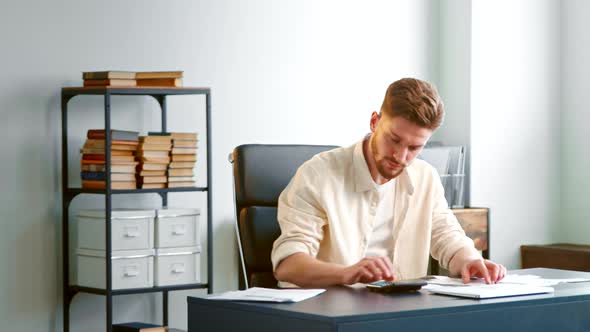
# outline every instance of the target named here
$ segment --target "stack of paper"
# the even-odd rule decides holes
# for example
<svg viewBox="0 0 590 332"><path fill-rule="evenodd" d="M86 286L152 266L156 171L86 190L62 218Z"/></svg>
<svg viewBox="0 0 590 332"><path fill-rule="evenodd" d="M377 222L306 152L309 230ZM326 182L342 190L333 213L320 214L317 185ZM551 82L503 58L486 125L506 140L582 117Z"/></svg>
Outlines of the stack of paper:
<svg viewBox="0 0 590 332"><path fill-rule="evenodd" d="M230 291L217 295L209 296L208 299L217 300L245 301L268 302L290 303L302 301L320 294L326 290L324 289L274 289L253 287L243 291Z"/></svg>
<svg viewBox="0 0 590 332"><path fill-rule="evenodd" d="M548 279L533 275L528 275L508 274L499 282L502 284L516 284L532 286L553 286L562 283L590 282L590 279L577 278L561 279ZM445 286L470 286L476 284L485 284L484 279L474 279L468 284L464 284L460 278L452 278L445 276L432 276L426 281L430 284Z"/></svg>
<svg viewBox="0 0 590 332"><path fill-rule="evenodd" d="M458 286L444 286L432 284L422 288L431 292L440 294L471 298L482 299L502 297L512 296L527 295L546 293L551 293L555 290L551 287L547 287L511 284L500 284L476 284L464 287Z"/></svg>
<svg viewBox="0 0 590 332"><path fill-rule="evenodd" d="M444 276L435 276L431 277L427 280L428 286L422 288L434 293L464 297L484 299L489 298L546 293L551 293L555 290L551 287L560 283L585 282L590 281L590 279L575 278L565 279L547 279L534 275L524 275L512 274L507 276L497 284L486 285L483 279L476 279L465 285L460 278L452 278Z"/></svg>

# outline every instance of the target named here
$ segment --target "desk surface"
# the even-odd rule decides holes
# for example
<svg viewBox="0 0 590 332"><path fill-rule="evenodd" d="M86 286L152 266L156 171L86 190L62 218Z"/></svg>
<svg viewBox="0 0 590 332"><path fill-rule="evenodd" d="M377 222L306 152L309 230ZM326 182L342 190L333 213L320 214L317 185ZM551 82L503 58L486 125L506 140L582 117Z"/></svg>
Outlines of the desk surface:
<svg viewBox="0 0 590 332"><path fill-rule="evenodd" d="M583 283L561 284L555 286L555 293L481 300L467 299L431 294L426 291L411 294L381 294L369 292L364 288L338 287L332 288L316 297L298 303L286 304L217 301L194 297L189 297L189 328L192 312L190 308L191 304L234 313L239 311L252 315L256 313L265 316L281 317L299 321L304 320L335 326L340 324L355 323L366 321L383 321L412 319L421 316L436 317L487 311L498 311L508 310L514 313L523 308L542 307L548 309L554 306L565 308L562 304L579 302L590 306L590 282ZM514 270L509 273L540 275L546 278L590 278L590 273L539 268L539 269ZM548 314L537 311L541 318ZM340 330L332 326L332 330Z"/></svg>

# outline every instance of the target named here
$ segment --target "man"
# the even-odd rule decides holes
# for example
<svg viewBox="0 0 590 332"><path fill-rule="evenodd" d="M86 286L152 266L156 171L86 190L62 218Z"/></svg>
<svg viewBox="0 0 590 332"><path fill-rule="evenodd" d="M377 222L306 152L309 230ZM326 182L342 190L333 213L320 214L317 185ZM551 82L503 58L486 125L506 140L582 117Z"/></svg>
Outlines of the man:
<svg viewBox="0 0 590 332"><path fill-rule="evenodd" d="M442 102L435 88L429 83L417 79L407 78L396 81L388 87L380 112L373 112L370 121L371 134L353 146L331 150L317 155L303 164L279 198L278 213L281 235L273 245L272 262L276 278L284 285L288 283L303 287L323 287L342 284L368 283L380 280L411 279L426 275L429 257L429 253L455 276L461 276L466 284L472 276L484 278L486 283L495 283L505 276L506 270L502 265L482 259L448 207L439 177L434 168L425 162L416 158L435 130L441 125L444 114Z"/></svg>

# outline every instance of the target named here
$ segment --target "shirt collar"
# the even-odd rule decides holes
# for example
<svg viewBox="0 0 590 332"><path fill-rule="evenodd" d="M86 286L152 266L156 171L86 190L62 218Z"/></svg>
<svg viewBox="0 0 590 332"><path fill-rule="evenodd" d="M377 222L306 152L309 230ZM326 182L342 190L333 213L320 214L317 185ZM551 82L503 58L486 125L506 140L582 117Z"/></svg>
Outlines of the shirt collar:
<svg viewBox="0 0 590 332"><path fill-rule="evenodd" d="M353 173L355 192L360 192L372 190L376 190L365 158L363 152L363 144L364 140L369 138L365 138L355 144L353 155ZM396 178L400 186L401 190L406 192L410 195L414 193L414 188L412 179L413 167L410 165L404 169L400 175Z"/></svg>

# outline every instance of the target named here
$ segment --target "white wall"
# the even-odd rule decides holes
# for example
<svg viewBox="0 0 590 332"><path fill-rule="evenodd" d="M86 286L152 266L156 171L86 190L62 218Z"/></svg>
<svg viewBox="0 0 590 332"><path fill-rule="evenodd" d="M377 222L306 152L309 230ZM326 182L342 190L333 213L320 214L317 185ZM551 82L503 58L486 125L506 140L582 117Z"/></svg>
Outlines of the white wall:
<svg viewBox="0 0 590 332"><path fill-rule="evenodd" d="M438 90L444 101L445 117L443 125L433 136L431 140L441 141L448 145L462 145L466 147L466 160L465 169L467 175L465 179L465 206L471 206L469 199L470 195L469 191L470 157L471 153L470 146L470 123L471 111L470 106L471 70L471 0L446 0L439 3L439 16L440 22L439 37L440 53L438 70L439 68Z"/></svg>
<svg viewBox="0 0 590 332"><path fill-rule="evenodd" d="M3 155L0 171L2 183L0 247L2 267L0 275L0 318L2 330L36 332L61 330L61 309L60 86L81 85L81 71L110 69L151 70L183 69L187 86L211 86L213 93L212 140L215 289L219 291L237 288L230 168L226 157L235 145L246 143L310 143L348 145L361 138L368 130L370 112L379 108L388 83L407 75L435 81L438 74L438 46L436 0L370 1L257 1L98 1L15 1L0 11L0 40L2 44L0 92L0 109L2 116L0 148ZM159 127L156 104L153 100L121 97L113 99L113 127L145 131ZM85 130L102 125L101 98L75 98L70 104L71 160L78 158L76 146L82 144ZM156 295L134 295L115 298L115 321L136 320L161 320L160 297ZM83 295L75 298L72 310L72 331L104 331L104 297ZM170 100L170 130L203 130L202 117L193 115L192 109L201 107L203 99L180 97ZM179 292L172 295L171 326L186 327L185 295L200 292ZM116 206L134 205L152 207L159 205L157 197L131 197L117 198ZM204 205L202 195L171 196L171 204ZM100 197L85 197L74 201L73 208L102 205ZM73 184L77 183L77 168L69 169ZM199 167L200 181L204 181L204 169Z"/></svg>
<svg viewBox="0 0 590 332"><path fill-rule="evenodd" d="M560 72L559 68L560 26L560 2L548 0L530 0L476 1L472 2L471 107L471 203L475 206L489 206L491 210L491 257L513 269L519 267L519 248L521 244L554 242L557 236L556 222L559 218L560 186L559 182L560 166Z"/></svg>
<svg viewBox="0 0 590 332"><path fill-rule="evenodd" d="M561 88L562 100L561 107L563 111L561 121L561 152L559 156L562 163L561 174L562 188L561 205L562 209L561 218L556 220L557 226L560 230L560 241L584 244L590 244L590 212L588 208L588 199L590 195L590 177L588 173L590 169L590 145L587 134L590 121L587 99L590 82L590 37L588 33L590 26L587 17L590 10L590 3L586 1L569 0L562 3L561 18L562 39L561 44L562 51L561 55L562 83Z"/></svg>

